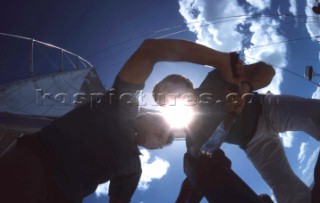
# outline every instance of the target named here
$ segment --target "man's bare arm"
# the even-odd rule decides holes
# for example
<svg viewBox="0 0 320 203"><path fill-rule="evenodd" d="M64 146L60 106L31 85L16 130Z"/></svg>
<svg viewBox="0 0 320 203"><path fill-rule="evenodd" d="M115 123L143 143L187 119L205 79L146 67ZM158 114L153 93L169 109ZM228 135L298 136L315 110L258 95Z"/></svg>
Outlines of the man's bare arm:
<svg viewBox="0 0 320 203"><path fill-rule="evenodd" d="M198 64L211 66L220 70L225 78L226 81L232 83L236 84L240 82L242 78L234 78L231 71L230 64L230 55L227 53L220 52L199 44L183 40L169 39L147 39L143 43L137 50L130 58L126 63L123 68L120 72L120 77L125 81L135 84L144 83L151 73L155 64L160 61L169 61L174 62L183 61Z"/></svg>
<svg viewBox="0 0 320 203"><path fill-rule="evenodd" d="M263 62L260 62L256 63L248 65L244 65L243 71L244 69L245 80L251 83L252 89L252 91L260 89L265 87L269 85L273 78L275 74L275 72L272 66L267 64Z"/></svg>

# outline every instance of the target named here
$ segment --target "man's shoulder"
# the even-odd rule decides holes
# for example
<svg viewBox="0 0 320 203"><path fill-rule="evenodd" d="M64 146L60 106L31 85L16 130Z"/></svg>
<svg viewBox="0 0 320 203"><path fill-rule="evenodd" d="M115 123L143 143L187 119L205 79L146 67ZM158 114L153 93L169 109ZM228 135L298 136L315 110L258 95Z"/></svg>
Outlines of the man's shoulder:
<svg viewBox="0 0 320 203"><path fill-rule="evenodd" d="M214 69L215 70L210 71L205 78L201 84L200 87L204 87L216 85L225 85L226 82L224 80L222 75L218 70Z"/></svg>
<svg viewBox="0 0 320 203"><path fill-rule="evenodd" d="M143 89L145 85L144 83L139 84L135 84L127 82L124 80L118 75L117 75L113 84L109 91L115 91L117 93L133 93L135 92Z"/></svg>

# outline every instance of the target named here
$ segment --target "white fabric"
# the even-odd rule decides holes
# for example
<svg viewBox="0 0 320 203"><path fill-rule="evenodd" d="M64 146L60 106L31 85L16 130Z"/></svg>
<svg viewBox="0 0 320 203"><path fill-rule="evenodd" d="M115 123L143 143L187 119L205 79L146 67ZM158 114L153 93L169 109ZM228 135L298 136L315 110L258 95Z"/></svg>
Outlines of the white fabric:
<svg viewBox="0 0 320 203"><path fill-rule="evenodd" d="M278 203L311 203L311 193L309 189L293 172L289 164L279 137L277 133L281 132L297 130L304 131L308 133L318 141L320 138L320 122L320 100L305 99L300 97L277 95L266 95L263 105L263 110L259 120L257 130L254 136L247 146L246 151L248 158L250 159L261 175L273 191Z"/></svg>
<svg viewBox="0 0 320 203"><path fill-rule="evenodd" d="M0 88L0 112L6 112L14 114L18 114L35 116L58 117L63 115L71 110L76 106L74 102L75 102L77 98L76 94L81 93L90 98L90 93L104 92L104 88L95 70L92 68L90 69L84 69L53 74L39 77L17 82L13 84L2 86Z"/></svg>

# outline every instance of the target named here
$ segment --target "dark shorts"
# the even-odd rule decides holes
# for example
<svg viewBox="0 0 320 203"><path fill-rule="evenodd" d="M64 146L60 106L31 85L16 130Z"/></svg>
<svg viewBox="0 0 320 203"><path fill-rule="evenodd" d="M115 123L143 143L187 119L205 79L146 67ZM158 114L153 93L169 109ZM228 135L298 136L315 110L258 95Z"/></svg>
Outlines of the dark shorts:
<svg viewBox="0 0 320 203"><path fill-rule="evenodd" d="M54 153L50 149L48 145L39 138L43 132L33 134L23 136L17 140L17 145L0 159L0 202L17 202L22 203L27 202L62 203L72 203L66 197L55 182L53 176L55 164L59 164L54 157Z"/></svg>

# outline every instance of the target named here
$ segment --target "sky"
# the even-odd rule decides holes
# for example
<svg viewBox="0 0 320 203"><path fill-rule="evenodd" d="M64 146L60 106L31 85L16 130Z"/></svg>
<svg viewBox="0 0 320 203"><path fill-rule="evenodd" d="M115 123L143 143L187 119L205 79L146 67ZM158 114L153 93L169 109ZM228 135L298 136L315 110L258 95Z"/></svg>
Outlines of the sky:
<svg viewBox="0 0 320 203"><path fill-rule="evenodd" d="M319 17L312 13L311 7L315 4L315 0L285 0L281 1L271 0L177 0L123 0L71 1L54 0L14 1L2 0L0 10L0 32L19 35L50 43L73 52L90 61L96 69L105 87L109 88L121 67L138 46L147 38L175 38L193 41L224 52L237 51L246 64L262 60L274 66L276 74L270 86L259 91L263 93L270 91L276 94L290 94L310 98L320 99L320 90L315 84L319 83L319 78L314 78L313 83L307 81L303 76L305 67L309 65L313 66L315 71L319 72L320 49L319 42L320 24ZM183 172L183 155L186 149L184 141L175 141L171 146L164 149L151 151L141 149L144 154L141 158L143 173L137 190L132 199L133 203L152 203L174 202L178 194L181 183L185 176ZM303 132L289 132L280 135L289 161L296 174L309 186L313 180L313 168L320 148L316 141ZM0 51L0 85L28 77L28 52L30 44L21 40L0 36L0 44L4 47ZM232 168L256 193L272 193L248 160L243 151L234 145L225 144L221 146L232 161ZM185 63L176 63L162 62L155 65L154 71L146 83L145 92L151 92L152 86L164 76L174 73L181 74L191 79L197 88L211 68ZM59 54L38 45L35 51L35 74L39 75L54 71L59 61ZM108 202L107 193L108 183L98 187L95 193L87 197L83 202L90 203Z"/></svg>

